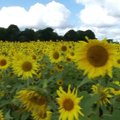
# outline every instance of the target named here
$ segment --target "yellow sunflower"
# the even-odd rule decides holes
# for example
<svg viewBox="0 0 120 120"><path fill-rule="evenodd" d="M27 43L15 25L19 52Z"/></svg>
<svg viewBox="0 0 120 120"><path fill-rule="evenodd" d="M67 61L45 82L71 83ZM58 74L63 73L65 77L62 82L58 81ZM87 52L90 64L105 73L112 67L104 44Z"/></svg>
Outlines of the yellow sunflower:
<svg viewBox="0 0 120 120"><path fill-rule="evenodd" d="M0 110L0 120L4 120L3 112Z"/></svg>
<svg viewBox="0 0 120 120"><path fill-rule="evenodd" d="M33 120L51 120L52 118L52 112L51 111L47 111L43 114L40 113L42 112L32 112L32 114Z"/></svg>
<svg viewBox="0 0 120 120"><path fill-rule="evenodd" d="M112 76L112 68L115 63L116 53L115 49L114 49L113 45L112 45L105 40L100 41L98 40L89 40L88 43L85 43L85 42L81 44L80 42L79 45L81 47L77 47L76 50L77 53L76 57L76 61L78 68L84 70L84 75L87 74L88 74L89 79L90 78L94 78L100 76L105 76L103 75L108 74L111 78Z"/></svg>
<svg viewBox="0 0 120 120"><path fill-rule="evenodd" d="M57 85L62 86L64 82L62 79L58 79L60 80L57 80Z"/></svg>
<svg viewBox="0 0 120 120"><path fill-rule="evenodd" d="M36 112L41 111L41 113L45 113L46 112L47 104L47 98L45 96L41 95L35 91L31 90L22 90L18 92L16 98L20 100L21 103L25 106L26 110L31 111L32 111Z"/></svg>
<svg viewBox="0 0 120 120"><path fill-rule="evenodd" d="M35 76L36 74L37 69L38 71L38 66L37 61L33 60L32 57L28 56L22 56L24 57L18 60L18 57L16 62L16 59L13 60L12 66L14 73L18 75L18 76L22 76L23 80L24 79L32 78L34 74Z"/></svg>
<svg viewBox="0 0 120 120"><path fill-rule="evenodd" d="M96 94L100 95L100 101L99 99L98 104L103 105L104 105L108 103L110 103L110 99L112 96L110 93L110 89L102 86L99 84L95 84L97 85L93 85L92 88L93 93Z"/></svg>
<svg viewBox="0 0 120 120"><path fill-rule="evenodd" d="M0 69L3 70L7 69L9 67L10 63L9 58L7 56L1 55L0 56Z"/></svg>
<svg viewBox="0 0 120 120"><path fill-rule="evenodd" d="M57 89L57 93L59 97L57 98L57 102L59 106L59 111L60 115L59 120L71 120L76 119L74 120L79 120L79 115L82 115L83 117L83 113L81 111L81 107L79 105L80 102L83 97L77 97L77 92L79 92L75 89L73 89L73 91L70 90L71 88L70 84L68 87L68 91L66 93L61 86L59 89L58 91Z"/></svg>
<svg viewBox="0 0 120 120"><path fill-rule="evenodd" d="M48 54L49 57L51 62L53 63L57 63L62 61L63 60L63 56L62 56L61 52L56 49L52 49L54 50L50 50Z"/></svg>
<svg viewBox="0 0 120 120"><path fill-rule="evenodd" d="M117 54L115 65L115 67L120 68L120 56L118 55Z"/></svg>

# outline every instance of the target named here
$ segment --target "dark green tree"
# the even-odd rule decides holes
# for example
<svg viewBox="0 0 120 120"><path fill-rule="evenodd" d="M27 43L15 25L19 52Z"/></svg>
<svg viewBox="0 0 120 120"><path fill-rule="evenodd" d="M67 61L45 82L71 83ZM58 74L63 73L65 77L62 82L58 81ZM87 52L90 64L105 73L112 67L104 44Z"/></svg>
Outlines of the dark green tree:
<svg viewBox="0 0 120 120"><path fill-rule="evenodd" d="M4 41L7 40L6 35L6 29L2 27L0 27L0 40Z"/></svg>
<svg viewBox="0 0 120 120"><path fill-rule="evenodd" d="M65 39L63 40L72 41L77 41L78 40L77 35L77 33L73 30L69 30L69 31L65 33L63 38Z"/></svg>
<svg viewBox="0 0 120 120"><path fill-rule="evenodd" d="M86 40L85 37L85 32L81 30L78 30L77 33L77 39L80 41L85 41Z"/></svg>
<svg viewBox="0 0 120 120"><path fill-rule="evenodd" d="M94 32L90 30L86 30L85 32L85 36L86 36L90 39L95 39L96 38Z"/></svg>
<svg viewBox="0 0 120 120"><path fill-rule="evenodd" d="M12 24L9 26L8 27L6 30L6 40L13 41L17 41L18 39L18 38L20 31L17 25Z"/></svg>
<svg viewBox="0 0 120 120"><path fill-rule="evenodd" d="M37 36L38 39L42 41L45 41L43 40L47 41L51 40L56 41L58 37L58 34L55 32L54 32L52 28L48 27L42 30L39 30L36 32Z"/></svg>
<svg viewBox="0 0 120 120"><path fill-rule="evenodd" d="M18 40L22 42L26 41L30 42L28 41L33 41L37 40L37 37L35 32L34 31L34 30L26 28L25 30L20 32L18 39Z"/></svg>

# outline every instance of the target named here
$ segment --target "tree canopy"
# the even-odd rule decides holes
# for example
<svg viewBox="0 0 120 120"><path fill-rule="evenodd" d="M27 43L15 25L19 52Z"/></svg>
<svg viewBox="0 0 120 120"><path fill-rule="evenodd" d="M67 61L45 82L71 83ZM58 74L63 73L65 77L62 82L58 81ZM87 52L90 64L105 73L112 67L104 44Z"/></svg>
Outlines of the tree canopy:
<svg viewBox="0 0 120 120"><path fill-rule="evenodd" d="M86 36L91 39L95 39L96 38L94 32L90 30L83 31L81 30L76 31L72 29L68 31L63 35L62 36L57 34L51 27L48 27L44 29L40 29L36 31L35 31L32 29L26 28L25 30L21 31L18 27L17 25L12 24L6 28L0 27L0 40L4 41L8 40L6 41L18 41L22 42L26 41L30 42L28 41L38 41L36 40L45 41L51 41L49 40L56 41L62 40L67 41L76 41L76 42L81 40L82 41L86 41Z"/></svg>

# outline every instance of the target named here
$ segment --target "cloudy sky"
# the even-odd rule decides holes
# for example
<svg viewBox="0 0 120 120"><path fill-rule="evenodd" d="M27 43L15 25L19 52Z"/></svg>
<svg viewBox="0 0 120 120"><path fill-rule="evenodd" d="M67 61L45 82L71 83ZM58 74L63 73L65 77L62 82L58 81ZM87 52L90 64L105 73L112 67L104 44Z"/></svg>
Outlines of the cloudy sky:
<svg viewBox="0 0 120 120"><path fill-rule="evenodd" d="M63 34L69 30L71 29L78 30L87 30L89 29L93 31L98 39L108 38L109 39L113 39L116 41L120 40L120 0L0 0L0 27L4 27L6 28L11 24L16 24L21 30L25 28L31 28L36 30L38 29L42 29L46 27L52 27L59 34Z"/></svg>

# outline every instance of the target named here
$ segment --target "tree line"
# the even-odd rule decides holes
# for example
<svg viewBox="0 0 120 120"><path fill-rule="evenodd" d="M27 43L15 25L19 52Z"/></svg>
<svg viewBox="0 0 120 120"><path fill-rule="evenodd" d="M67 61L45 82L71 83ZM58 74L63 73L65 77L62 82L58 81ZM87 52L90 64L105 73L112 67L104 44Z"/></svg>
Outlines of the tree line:
<svg viewBox="0 0 120 120"><path fill-rule="evenodd" d="M57 41L61 40L66 41L76 41L76 42L80 40L82 41L86 41L86 36L91 39L95 39L96 38L94 32L90 30L82 31L83 30L78 30L76 31L72 29L68 31L63 35L59 35L55 32L53 31L55 30L50 27L48 27L44 29L40 29L36 31L35 31L32 29L26 28L25 30L21 31L18 27L17 25L12 24L7 27L9 28L6 28L0 27L0 40L5 41L16 41L23 42L28 41L26 42L33 41L38 41L36 40L45 41L50 41L48 40Z"/></svg>

